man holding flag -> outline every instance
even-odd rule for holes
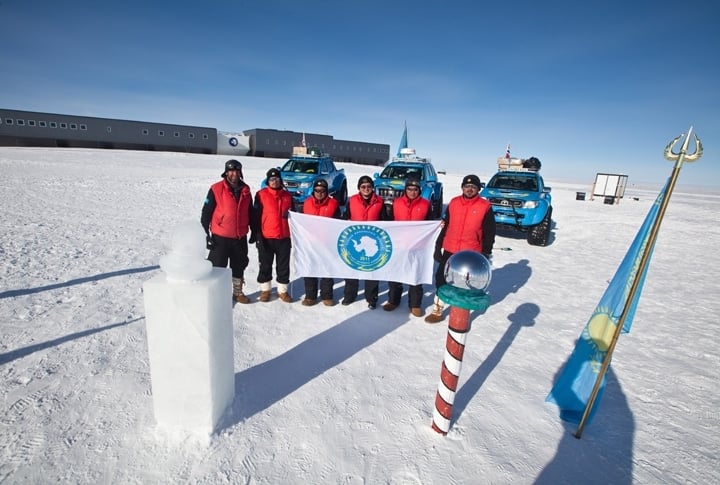
[[[381,220],[385,217],[384,202],[374,191],[374,183],[371,177],[364,175],[358,179],[358,193],[348,199],[347,206],[346,219],[353,221],[377,221]],[[379,290],[379,281],[375,280],[364,280],[364,286],[365,298],[369,309],[376,309]],[[359,287],[359,279],[345,279],[344,297],[342,301],[342,305],[350,305],[356,300]]]

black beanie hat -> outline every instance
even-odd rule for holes
[[[228,170],[238,170],[240,178],[243,179],[242,166],[240,162],[234,159],[232,159],[225,162],[225,170],[221,175],[221,177],[225,177]]]
[[[417,178],[407,178],[405,182],[405,188],[412,186],[420,188],[421,187],[420,182]]]
[[[328,189],[328,184],[326,180],[322,179],[318,179],[314,181],[313,188],[320,187],[327,189]]]
[[[266,182],[269,182],[270,177],[278,177],[282,182],[282,179],[280,171],[276,168],[272,168],[266,172]]]
[[[364,175],[359,178],[357,186],[358,186],[358,190],[360,187],[360,185],[367,183],[371,184],[374,188],[374,183],[372,178],[366,175]]]
[[[474,185],[479,189],[481,188],[481,184],[480,179],[477,175],[472,174],[464,177],[461,186],[462,187],[468,184],[470,184]]]

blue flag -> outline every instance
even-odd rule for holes
[[[402,156],[401,151],[402,149],[407,148],[408,148],[407,133],[407,125],[405,124],[404,130],[400,141],[397,153],[397,157],[401,157]]]
[[[639,282],[628,309],[623,326],[622,333],[629,332],[645,279],[654,247],[654,243],[649,246],[651,231],[657,219],[660,206],[667,192],[670,181],[669,179],[656,199],[639,231],[597,306],[578,339],[574,350],[545,401],[558,404],[561,419],[578,424],[581,420],[626,303],[635,278],[639,278]],[[605,385],[604,377],[588,418],[588,424],[597,410]],[[640,264],[645,252],[648,258],[642,274],[638,274]]]

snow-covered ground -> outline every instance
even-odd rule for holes
[[[575,199],[576,190],[590,192],[590,184],[553,183],[554,230],[548,247],[532,247],[515,234],[501,233],[496,242],[491,305],[484,314],[473,313],[450,432],[445,438],[429,428],[448,326],[429,325],[405,312],[406,298],[397,311],[368,310],[361,300],[348,307],[301,307],[302,279],[292,280],[293,303],[257,303],[257,259],[253,247],[247,276],[252,304],[234,306],[235,400],[218,433],[206,440],[157,428],[154,419],[141,284],[156,274],[174,226],[188,219],[197,219],[209,185],[218,180],[226,157],[172,153],[0,147],[0,483],[334,483],[338,484],[559,483],[720,483],[720,397],[718,393],[718,260],[720,195],[677,192],[672,196],[660,234],[632,332],[620,338],[598,414],[578,441],[545,398],[658,192],[631,188],[618,206]],[[246,181],[256,190],[267,169],[280,161],[242,157]],[[446,200],[459,193],[462,173],[444,175]],[[360,175],[371,174],[377,168],[343,164],[352,188]],[[477,173],[486,181],[495,162],[489,159]],[[671,165],[658,158],[658,170],[670,173]],[[426,288],[425,307],[431,304],[431,287]],[[335,295],[340,297],[343,282],[336,282]],[[387,288],[381,283],[381,304]]]

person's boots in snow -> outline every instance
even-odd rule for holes
[[[268,302],[270,301],[271,293],[271,282],[267,281],[269,282],[260,283],[260,292],[259,301],[264,302]]]
[[[278,287],[277,287],[279,299],[283,301],[284,302],[289,303],[292,301],[291,297],[288,292],[288,284],[278,283]]]
[[[442,301],[440,300],[438,296],[435,296],[433,310],[429,315],[425,317],[425,322],[431,324],[439,323],[444,319],[443,315],[444,305]]]
[[[246,304],[250,302],[249,298],[243,293],[244,280],[240,278],[232,278],[233,288],[233,300],[238,303]]]

